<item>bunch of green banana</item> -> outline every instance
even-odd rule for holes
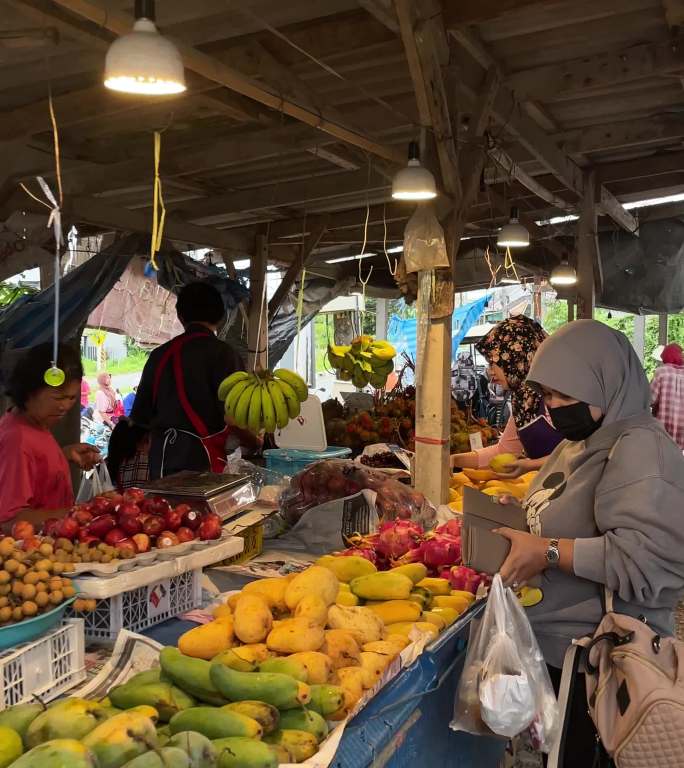
[[[328,345],[328,359],[332,367],[336,369],[341,380],[350,381],[358,388],[363,388],[369,384],[378,389],[384,388],[388,376],[394,369],[394,357],[396,353],[394,347],[385,340],[374,340],[371,336],[363,335],[354,339],[349,346],[335,345]]]
[[[308,388],[303,379],[295,372],[285,369],[279,369],[272,372],[268,370],[261,370],[250,373],[243,371],[235,372],[222,381],[219,387],[218,396],[225,403],[225,413],[240,427],[257,433],[262,429],[269,433],[284,428],[291,419],[299,416],[301,405],[308,397]]]

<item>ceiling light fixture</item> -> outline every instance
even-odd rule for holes
[[[497,246],[503,248],[515,248],[528,247],[530,243],[529,232],[523,225],[519,223],[519,212],[517,207],[512,207],[509,222],[500,229],[497,236]]]
[[[135,0],[135,22],[131,32],[120,37],[111,44],[106,55],[104,83],[107,88],[117,91],[142,95],[166,95],[180,93],[186,90],[182,58],[176,46],[160,34],[155,25],[155,0]]]
[[[434,177],[430,171],[422,166],[420,162],[418,142],[410,142],[408,152],[408,165],[397,172],[393,179],[392,190],[392,197],[398,200],[419,201],[432,199],[437,196],[436,186]]]
[[[564,258],[559,265],[552,270],[549,281],[554,286],[568,286],[575,285],[577,281],[576,269],[569,265],[567,258]]]

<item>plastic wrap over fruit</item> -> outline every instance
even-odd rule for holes
[[[426,527],[431,527],[436,517],[436,509],[421,493],[400,482],[381,470],[364,467],[351,460],[330,459],[314,463],[292,477],[289,488],[281,496],[281,513],[289,525],[295,525],[305,512],[324,503],[353,496],[365,490],[374,492],[376,508],[381,521],[398,519],[413,520]]]

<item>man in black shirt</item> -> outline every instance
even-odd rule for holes
[[[225,463],[225,443],[231,428],[226,427],[223,403],[219,401],[217,394],[219,383],[234,371],[244,369],[243,361],[234,349],[216,337],[215,332],[224,323],[225,309],[220,293],[208,283],[199,282],[186,285],[179,293],[176,307],[177,315],[185,330],[182,334],[154,350],[144,368],[131,416],[134,422],[148,426],[151,432],[150,461],[150,478],[154,479],[183,470],[212,471],[221,472]]]

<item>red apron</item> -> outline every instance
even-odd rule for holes
[[[157,396],[162,374],[170,362],[173,367],[173,374],[177,392],[182,409],[196,432],[172,428],[165,430],[164,451],[168,442],[173,442],[173,435],[178,432],[192,436],[200,441],[207,455],[210,472],[222,473],[226,464],[226,456],[225,445],[229,431],[227,426],[218,432],[211,434],[203,421],[193,408],[187,396],[182,368],[181,351],[185,344],[190,340],[204,336],[209,333],[197,332],[184,334],[173,340],[165,351],[155,372],[153,387],[153,403],[157,401]],[[164,476],[164,452],[162,456],[161,476]]]

